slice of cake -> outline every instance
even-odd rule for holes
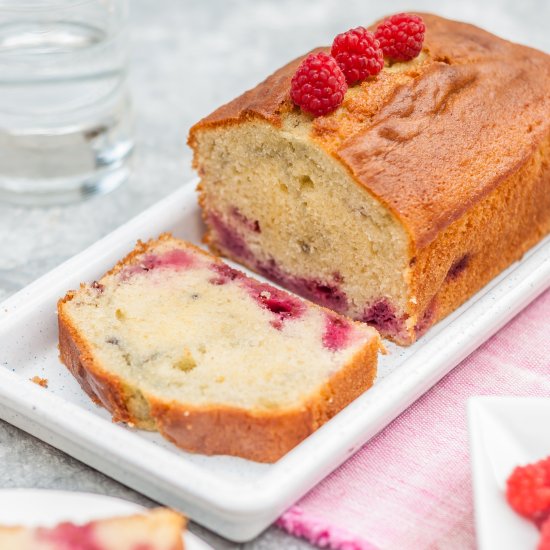
[[[33,528],[0,526],[0,549],[5,550],[170,550],[184,550],[182,531],[185,527],[185,518],[171,510],[159,508],[143,514],[99,520],[80,525],[68,522],[61,523],[54,527],[41,527]]]
[[[194,246],[165,234],[157,240],[138,244],[135,250],[98,281],[70,293],[58,303],[60,357],[93,400],[107,408],[116,420],[159,432],[184,449],[205,454],[231,454],[259,461],[275,461],[372,385],[375,377],[379,337],[375,330],[248,277]]]
[[[199,190],[210,247],[313,301],[376,327],[383,335],[403,344],[410,344],[429,327],[455,309],[550,232],[550,55],[504,40],[471,25],[422,14],[426,30],[422,49],[413,60],[397,62],[387,58],[380,73],[348,88],[339,107],[332,112],[315,118],[292,103],[291,83],[304,57],[287,64],[253,89],[211,114],[191,129],[189,140],[201,180]],[[330,47],[314,51],[330,53]]]

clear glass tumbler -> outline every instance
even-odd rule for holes
[[[41,205],[68,202],[114,189],[129,176],[127,162],[133,147],[130,107],[126,84],[127,64],[125,31],[128,14],[128,0],[0,0],[0,199],[21,204]]]

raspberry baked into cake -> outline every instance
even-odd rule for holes
[[[146,513],[132,516],[98,520],[81,525],[65,522],[53,527],[28,528],[24,527],[0,527],[0,549],[5,550],[184,550],[182,531],[185,527],[185,519],[180,515],[170,510],[160,508]]]
[[[433,324],[449,314],[550,231],[550,55],[504,40],[473,26],[430,15],[412,16],[400,14],[368,29],[358,28],[338,36],[331,48],[322,48],[285,66],[257,86],[196,124],[190,131],[189,143],[194,150],[194,163],[200,175],[200,202],[208,229],[206,240],[211,248],[321,305],[376,327],[384,337],[408,345]]]
[[[165,234],[156,240],[138,244],[135,250],[98,281],[70,293],[58,303],[60,357],[93,400],[108,409],[116,420],[159,432],[185,450],[209,454],[231,454],[259,461],[274,462],[373,384],[380,341],[375,330],[248,277],[194,246]]]

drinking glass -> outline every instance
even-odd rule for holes
[[[128,17],[128,0],[0,0],[0,199],[21,204],[41,205],[68,202],[112,190],[127,178],[129,157],[133,147],[130,106],[126,83],[127,63],[125,31]]]

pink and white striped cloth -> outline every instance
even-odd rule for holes
[[[466,412],[466,400],[473,395],[501,395],[550,396],[550,291],[547,291],[462,363],[349,460],[285,513],[277,522],[280,527],[321,547],[342,550],[382,550],[425,549],[466,550],[475,547],[475,540]]]

